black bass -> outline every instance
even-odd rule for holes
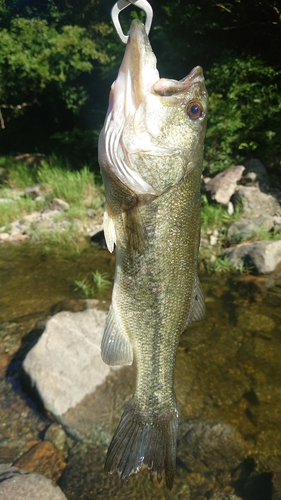
[[[197,273],[197,261],[200,233],[200,186],[207,107],[207,98],[202,69],[196,66],[184,80],[159,79],[156,60],[143,25],[140,21],[134,20],[131,25],[129,39],[117,79],[112,86],[108,111],[99,141],[99,159],[105,187],[106,205],[104,217],[104,228],[107,245],[111,252],[116,244],[116,268],[112,302],[106,324],[101,347],[102,358],[109,365],[128,365],[135,361],[137,370],[136,390],[133,397],[126,407],[108,450],[105,466],[105,470],[110,473],[117,469],[121,479],[138,472],[143,464],[156,473],[160,482],[165,471],[166,484],[171,490],[175,473],[178,412],[173,386],[175,360],[179,337],[188,324],[203,317],[205,310],[204,300]]]

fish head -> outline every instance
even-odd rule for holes
[[[159,77],[159,73],[156,66],[157,62],[143,24],[138,20],[134,20],[131,25],[126,51],[116,80],[112,86],[106,121],[100,137],[100,163],[111,175],[115,175],[132,190],[139,194],[159,195],[168,187],[177,183],[194,168],[202,168],[203,148],[206,124],[208,98],[204,83],[202,68],[198,66],[192,70],[188,76],[179,81]]]

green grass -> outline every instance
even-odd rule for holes
[[[101,273],[98,271],[92,272],[91,280],[86,279],[76,280],[75,282],[76,288],[73,290],[77,291],[82,292],[84,298],[92,298],[96,297],[97,293],[102,291],[108,288],[112,284],[107,278],[107,273]]]
[[[63,219],[70,221],[75,221],[75,219],[88,220],[87,209],[91,209],[96,216],[101,218],[103,210],[104,195],[103,188],[96,180],[96,176],[85,166],[80,170],[73,171],[65,162],[54,156],[47,160],[43,160],[39,166],[31,166],[24,162],[18,162],[9,157],[0,157],[0,198],[13,199],[13,203],[0,203],[0,227],[5,226],[18,219],[34,211],[40,211],[49,203],[52,198],[60,198],[69,203],[70,207],[69,210],[63,213]],[[41,194],[45,197],[45,201],[36,201],[29,196],[24,195],[24,188],[37,183],[41,185]],[[13,190],[16,190],[16,198]]]

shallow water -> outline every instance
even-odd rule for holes
[[[176,499],[209,500],[214,491],[240,495],[243,500],[279,500],[274,488],[274,478],[281,470],[281,273],[276,272],[274,276],[266,277],[223,275],[201,276],[207,304],[207,315],[204,321],[191,325],[181,337],[176,364],[175,385],[181,421],[176,482],[172,492],[168,491],[163,483],[159,486],[152,475],[145,470],[125,483],[119,481],[118,475],[104,476],[102,469],[106,447],[76,443],[71,447],[67,466],[59,483],[69,500],[106,499]],[[81,254],[47,251],[38,247],[22,245],[17,247],[0,247],[0,313],[2,328],[2,348],[21,361],[22,335],[31,330],[29,341],[41,333],[40,324],[34,330],[34,319],[46,317],[51,306],[63,300],[82,297],[81,292],[75,291],[75,280],[89,277],[94,270],[108,273],[112,278],[114,270],[114,257],[105,250],[85,246]],[[14,456],[23,449],[27,440],[36,438],[50,423],[47,417],[39,413],[10,376],[0,386],[2,407],[0,411],[0,461],[5,461],[1,454],[1,450],[14,449]],[[21,405],[22,418],[19,422],[11,417]],[[96,298],[110,299],[111,289],[109,289]],[[10,431],[2,422],[11,418],[13,423]]]

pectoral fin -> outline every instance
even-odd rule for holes
[[[107,318],[105,328],[101,345],[101,356],[104,362],[109,365],[131,365],[133,361],[133,350],[126,333],[121,325],[113,306],[111,305]]]
[[[187,325],[193,322],[202,320],[204,317],[206,313],[206,309],[204,296],[201,284],[200,283],[198,276],[196,276],[193,292],[193,298],[192,303],[187,322],[186,323],[185,327],[186,329]]]
[[[114,249],[114,244],[116,244],[116,234],[113,220],[111,216],[109,214],[107,208],[106,208],[104,212],[103,221],[105,238],[108,250],[112,253]]]
[[[123,219],[124,228],[127,242],[127,248],[131,254],[135,252],[142,253],[146,247],[147,239],[144,227],[139,211],[138,206],[136,205],[124,211],[122,215]]]

